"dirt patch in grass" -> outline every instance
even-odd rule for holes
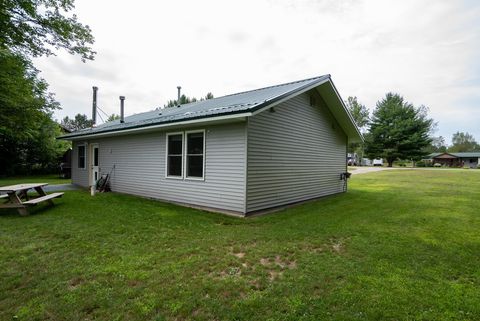
[[[244,258],[245,257],[245,253],[244,252],[241,252],[237,253],[233,253],[233,255],[240,259]]]
[[[344,255],[347,249],[347,245],[349,238],[345,238],[331,237],[325,243],[321,244],[306,244],[301,248],[306,252],[319,254],[324,253],[331,253],[339,255]]]
[[[261,258],[259,262],[262,266],[269,267],[278,267],[281,269],[286,269],[286,268],[290,269],[294,269],[298,266],[295,260],[290,260],[277,255],[274,259],[270,258]]]
[[[80,286],[87,281],[82,277],[74,277],[76,278],[72,278],[68,283],[68,286],[69,290],[74,290]]]
[[[345,252],[346,243],[346,239],[342,238],[330,238],[329,241],[328,245],[331,251],[337,254],[341,254]]]
[[[273,281],[283,276],[283,271],[279,271],[271,270],[269,272],[269,280],[272,281]]]

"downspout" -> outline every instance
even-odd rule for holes
[[[346,143],[345,158],[345,173],[348,173],[348,165],[347,161],[348,151],[348,135],[346,135]],[[345,177],[344,192],[347,192],[348,186],[348,179],[349,178]]]
[[[250,117],[246,117],[245,132],[245,151],[244,156],[245,154],[244,167],[244,214],[245,218],[247,216],[248,206],[248,141],[249,127],[249,123]]]

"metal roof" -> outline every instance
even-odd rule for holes
[[[120,132],[126,130],[138,128],[155,126],[198,119],[203,119],[207,120],[214,117],[247,113],[251,113],[262,108],[273,104],[281,100],[319,85],[330,80],[330,74],[321,76],[297,81],[238,93],[212,99],[194,102],[176,107],[170,107],[132,115],[124,118],[124,124],[117,120],[102,124],[92,128],[87,128],[59,137],[62,139],[70,139],[113,132]]]
[[[427,155],[431,158],[435,158],[441,155],[446,154],[452,155],[459,158],[480,158],[480,152],[462,152],[454,153],[447,152],[443,153],[433,153],[429,155]]]

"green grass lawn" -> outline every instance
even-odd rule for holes
[[[0,320],[325,320],[479,320],[480,313],[480,171],[418,171],[398,170],[352,176],[348,193],[308,203],[273,214],[249,219],[240,219],[114,193],[98,194],[92,198],[86,191],[69,191],[51,208],[40,205],[30,217],[20,217],[13,211],[0,212]]]
[[[67,184],[71,183],[71,179],[60,178],[58,174],[51,174],[47,175],[22,176],[0,178],[0,186],[4,186],[23,183],[47,183],[51,185],[56,184]]]

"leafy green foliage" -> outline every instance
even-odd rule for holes
[[[10,174],[37,169],[43,170],[56,168],[57,157],[70,145],[68,143],[56,141],[54,137],[60,134],[58,125],[52,120],[52,111],[60,107],[53,95],[47,91],[48,87],[46,81],[38,77],[38,71],[31,62],[32,57],[53,55],[55,50],[63,49],[72,54],[78,54],[83,61],[93,59],[95,53],[90,46],[94,41],[88,26],[83,26],[71,12],[74,7],[74,0],[0,0],[0,165],[0,175]]]
[[[467,132],[467,133],[460,132],[456,132],[452,137],[452,145],[448,148],[448,152],[471,152],[480,151],[480,145],[478,144],[473,136]]]
[[[366,106],[358,102],[357,97],[348,96],[346,103],[345,101],[347,107],[353,118],[358,128],[363,132],[364,132],[370,120],[370,116],[369,111],[366,107]]]
[[[426,153],[442,153],[447,151],[447,146],[445,140],[443,136],[439,136],[437,137],[431,137],[431,141],[430,145],[426,147]]]
[[[404,100],[402,96],[392,93],[388,93],[385,98],[377,102],[370,125],[370,129],[366,142],[366,152],[370,158],[381,157],[386,159],[389,167],[392,167],[393,161],[397,159],[418,159],[425,155],[425,149],[431,142],[429,135],[434,125],[434,121],[427,116],[428,109],[424,106],[416,107]]]
[[[357,97],[349,96],[345,102],[345,103],[355,122],[360,131],[364,134],[367,126],[370,120],[370,116],[369,111],[366,106],[358,102]],[[351,153],[355,153],[360,156],[360,159],[363,158],[364,150],[364,143],[350,143],[347,150]]]
[[[34,168],[45,169],[55,167],[56,160],[68,147],[68,143],[56,141],[55,136],[59,134],[60,128],[51,118],[51,113],[60,106],[52,94],[48,92],[48,84],[38,76],[39,71],[33,67],[30,61],[22,56],[5,50],[0,50],[0,175],[12,174],[16,171],[23,171]]]
[[[169,100],[164,106],[165,108],[176,107],[176,106],[190,103],[200,101],[202,101],[215,98],[214,97],[213,95],[210,91],[207,95],[199,100],[197,98],[193,97],[188,97],[184,95],[184,94],[180,96],[180,100]]]
[[[67,116],[61,121],[62,126],[63,126],[71,131],[76,131],[82,129],[91,127],[94,125],[93,120],[89,119],[88,118],[85,114],[81,114],[79,113],[72,119]]]
[[[108,122],[120,119],[120,115],[116,114],[111,114],[106,120],[106,122]]]
[[[78,54],[83,61],[93,59],[95,53],[89,46],[93,44],[94,40],[89,27],[80,23],[75,14],[70,14],[74,7],[74,0],[0,0],[0,48],[6,49],[7,48],[15,53],[25,56],[31,56],[35,57],[54,54],[54,49],[63,49],[72,54]]]
[[[42,204],[32,209],[30,217],[19,217],[15,210],[0,211],[0,320],[13,320],[296,320],[477,320],[480,313],[480,232],[479,206],[480,170],[395,170],[352,176],[348,193],[310,202],[269,215],[246,219],[239,219],[131,196],[113,193],[97,194],[94,198],[84,191],[69,191],[51,207]]]

